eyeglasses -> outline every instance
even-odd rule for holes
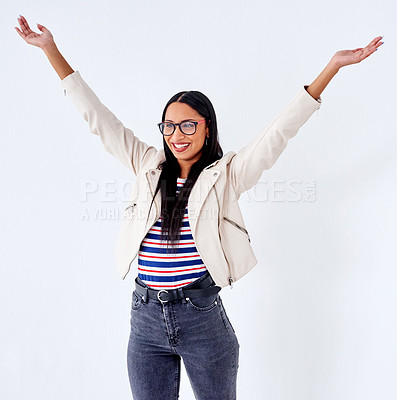
[[[156,124],[159,126],[160,131],[164,136],[168,136],[173,134],[175,130],[177,125],[179,125],[180,129],[183,134],[189,135],[193,135],[196,131],[197,125],[200,123],[205,122],[205,119],[202,120],[197,122],[195,121],[187,121],[175,124],[170,122],[164,122]]]

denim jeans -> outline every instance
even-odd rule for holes
[[[133,400],[170,400],[179,398],[181,358],[183,362],[195,396],[196,400],[235,400],[239,353],[239,343],[234,330],[228,318],[219,293],[202,298],[176,300],[163,303],[148,297],[145,303],[135,289],[132,294],[131,322],[131,331],[128,344],[127,357],[128,373]],[[193,287],[195,282],[184,287]],[[203,280],[207,274],[196,280]]]

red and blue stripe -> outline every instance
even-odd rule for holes
[[[188,206],[186,206],[185,212],[180,230],[180,239],[175,253],[166,253],[167,242],[160,241],[161,225],[161,217],[155,222],[143,240],[138,253],[138,277],[149,286],[155,289],[174,289],[189,284],[203,275],[207,270],[196,248],[191,231],[188,219]],[[186,179],[177,178],[177,189],[176,193],[178,194]]]

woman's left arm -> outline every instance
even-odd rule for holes
[[[232,184],[235,189],[237,196],[254,186],[258,181],[263,171],[272,167],[286,147],[289,140],[296,135],[299,130],[315,111],[320,108],[321,100],[320,95],[336,73],[344,66],[360,62],[374,52],[379,46],[383,44],[381,35],[371,41],[365,48],[359,48],[352,50],[343,50],[336,52],[320,75],[310,85],[306,85],[284,109],[264,130],[234,155],[229,164],[227,178]]]
[[[315,80],[306,88],[307,91],[313,98],[318,99],[325,88],[334,76],[339,70],[341,68],[348,65],[358,63],[365,59],[380,47],[384,43],[379,41],[384,37],[380,36],[374,39],[364,48],[359,48],[352,50],[342,50],[335,53],[328,64]]]

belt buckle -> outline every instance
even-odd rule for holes
[[[163,289],[161,290],[157,293],[157,298],[161,303],[165,303],[169,301],[167,300],[162,300],[160,295],[161,295],[162,292],[168,293],[168,291]]]

